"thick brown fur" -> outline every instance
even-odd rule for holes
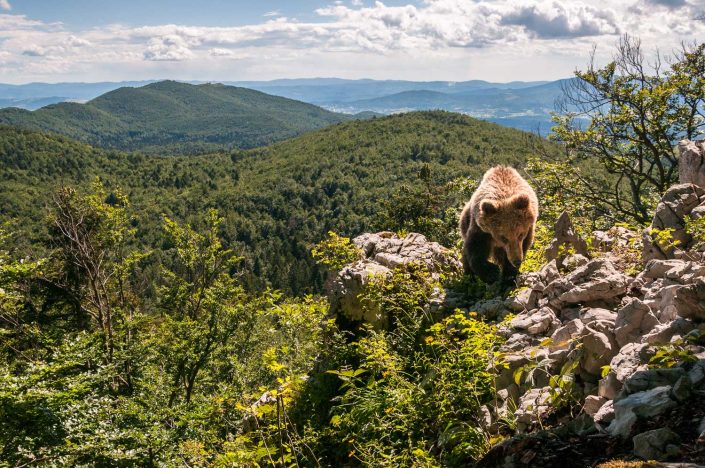
[[[466,274],[474,273],[486,283],[493,283],[499,280],[512,281],[516,275],[526,252],[533,243],[535,226],[538,215],[538,200],[534,191],[526,181],[515,169],[505,166],[496,166],[486,171],[479,186],[463,209],[460,219],[460,230],[464,241],[463,248],[463,265]]]

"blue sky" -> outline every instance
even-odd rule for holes
[[[570,76],[576,68],[584,68],[594,47],[598,62],[608,61],[618,40],[623,33],[641,38],[645,50],[673,51],[681,43],[705,39],[705,21],[698,19],[705,11],[705,0],[303,0],[275,1],[178,0],[164,1],[142,0],[104,1],[72,0],[0,0],[0,82],[110,81],[170,78],[188,80],[266,80],[280,78],[326,77],[459,81],[471,79],[498,81],[555,79]]]
[[[259,0],[255,1],[229,0],[200,0],[196,2],[185,0],[156,1],[150,0],[97,1],[85,0],[16,0],[11,2],[13,14],[18,14],[48,22],[61,22],[72,28],[82,29],[117,23],[133,26],[141,26],[149,24],[187,24],[201,26],[225,26],[255,24],[276,13],[288,17],[295,17],[301,20],[318,21],[323,20],[313,10],[330,4],[319,0]],[[417,3],[403,0],[388,1],[384,4],[391,6]]]

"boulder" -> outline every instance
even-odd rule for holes
[[[369,304],[362,304],[358,296],[374,277],[391,277],[391,269],[369,260],[361,260],[343,267],[326,285],[326,291],[330,306],[330,312],[349,320],[357,322],[363,321],[371,324],[377,328],[382,328],[386,325],[388,318],[382,310]]]
[[[678,145],[679,155],[679,182],[683,184],[694,184],[705,188],[705,141],[682,140]]]
[[[679,316],[697,321],[705,321],[705,278],[699,278],[692,284],[679,287],[675,292],[673,303]]]
[[[583,332],[584,328],[583,322],[579,319],[575,319],[565,323],[564,325],[554,331],[551,337],[551,341],[550,348],[552,351],[566,349],[570,346],[571,342]]]
[[[526,429],[530,425],[538,422],[550,411],[551,405],[551,388],[547,386],[540,388],[532,388],[520,397],[517,409],[515,415],[519,431]]]
[[[353,239],[353,243],[362,251],[364,258],[390,269],[409,263],[421,263],[427,266],[430,271],[438,271],[440,266],[452,267],[461,270],[461,263],[451,253],[448,249],[435,242],[428,241],[425,236],[417,233],[410,233],[402,238],[391,232],[380,232],[363,234]]]
[[[617,270],[612,262],[604,258],[597,258],[578,268],[565,277],[557,278],[546,287],[545,293],[552,305],[559,309],[568,304],[589,303],[599,301],[607,301],[625,295],[627,287],[631,280],[628,276]]]
[[[629,343],[621,348],[609,363],[610,369],[609,373],[599,382],[599,395],[609,398],[615,398],[621,390],[624,382],[637,371],[647,369],[649,360],[654,353],[647,344]]]
[[[595,330],[591,324],[587,324],[583,330],[582,335],[583,352],[581,358],[581,368],[590,375],[597,376],[601,374],[603,366],[609,365],[613,357],[618,353],[619,349],[612,333],[608,331],[603,332]]]
[[[643,232],[643,258],[645,262],[654,259],[675,259],[675,251],[673,247],[662,246],[653,240],[651,233],[653,229],[661,230],[672,229],[672,239],[679,242],[678,248],[682,249],[687,247],[693,238],[685,232],[685,226],[684,217],[690,214],[693,209],[705,201],[705,188],[688,183],[671,186],[666,192],[658,204],[650,227]]]
[[[560,326],[560,322],[551,308],[547,307],[541,307],[543,308],[517,315],[509,324],[514,329],[524,331],[531,335],[544,335],[551,334],[554,330]]]
[[[597,230],[592,232],[592,239],[591,246],[603,252],[611,252],[615,247],[620,248],[626,248],[633,244],[633,239],[640,237],[639,234],[624,227],[620,226],[614,226],[607,231],[603,231]]]
[[[596,321],[603,321],[608,322],[613,325],[617,318],[617,314],[610,310],[602,308],[583,308],[580,313],[580,320],[585,324],[589,324]]]
[[[642,370],[636,372],[631,376],[625,380],[623,384],[622,397],[652,389],[658,387],[675,385],[686,373],[683,368],[675,367],[673,368],[658,368]]]
[[[677,406],[677,402],[670,398],[671,387],[667,386],[652,388],[651,390],[635,393],[614,403],[615,415],[614,419],[608,428],[608,432],[613,436],[628,437],[634,424],[639,419],[645,419],[657,416]]]
[[[654,259],[647,262],[643,273],[644,277],[653,279],[666,278],[681,284],[685,284],[690,283],[701,277],[705,276],[705,265],[695,262],[676,259],[661,260]]]
[[[674,432],[667,428],[659,428],[639,434],[633,437],[634,454],[639,457],[645,460],[651,460],[662,461],[672,456],[678,455],[680,451],[678,445],[680,442],[680,437]]]
[[[636,298],[625,298],[623,305],[617,312],[614,331],[616,340],[620,348],[629,343],[636,342],[640,342],[643,336],[649,332],[660,323],[649,307],[640,300]]]
[[[643,336],[641,342],[653,345],[659,345],[666,344],[679,337],[683,336],[697,328],[696,325],[690,320],[678,317],[674,320],[663,324],[659,324],[647,334]]]
[[[326,294],[329,300],[331,313],[350,321],[371,323],[374,328],[383,328],[390,322],[386,312],[373,305],[361,304],[358,296],[374,277],[389,277],[395,267],[411,263],[419,263],[425,265],[436,277],[442,269],[461,269],[461,264],[449,250],[435,242],[430,242],[421,234],[411,233],[402,238],[391,232],[366,233],[353,239],[354,245],[360,250],[362,259],[349,264],[337,272],[333,272],[326,284]],[[440,289],[435,301],[437,307],[444,302]]]

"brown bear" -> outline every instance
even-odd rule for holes
[[[486,171],[480,184],[464,208],[460,218],[460,230],[464,241],[463,248],[463,265],[466,274],[473,273],[486,283],[493,283],[501,279],[505,282],[512,281],[516,276],[525,254],[533,242],[535,225],[538,215],[538,202],[536,194],[527,182],[515,169],[505,166],[496,166]]]

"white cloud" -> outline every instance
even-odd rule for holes
[[[262,16],[266,17],[270,17],[281,16],[281,11],[279,10],[273,10],[263,14]]]
[[[8,0],[0,0],[0,9],[8,11],[12,9],[12,8]]]
[[[620,33],[642,37],[645,47],[660,47],[667,52],[681,42],[705,37],[705,23],[693,19],[704,10],[702,0],[424,0],[419,3],[397,6],[350,0],[316,9],[317,21],[305,22],[273,14],[259,24],[228,27],[207,27],[170,24],[134,27],[115,24],[86,30],[71,30],[61,23],[45,23],[20,15],[0,14],[0,81],[123,79],[166,77],[189,79],[266,79],[285,76],[328,76],[427,79],[458,79],[480,78],[497,80],[558,78],[585,64],[593,44],[598,45],[598,53],[608,58]],[[50,72],[64,75],[46,78]]]
[[[179,61],[186,60],[194,56],[189,47],[188,41],[181,36],[173,34],[162,36],[151,39],[149,45],[144,53],[144,59],[151,61]]]

